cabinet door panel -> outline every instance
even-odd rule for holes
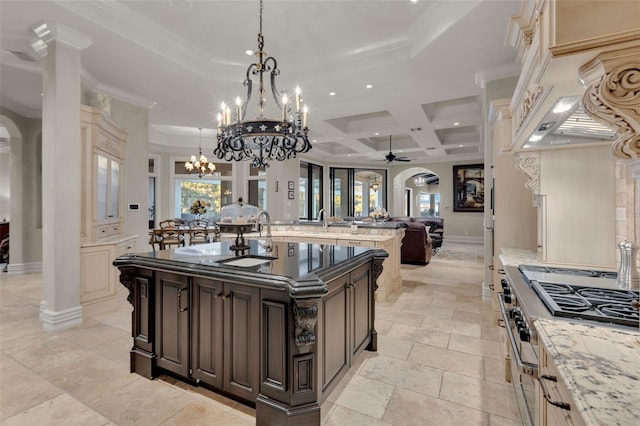
[[[158,328],[157,333],[158,342],[157,346],[158,366],[186,377],[188,376],[189,364],[188,360],[189,348],[188,285],[187,278],[174,274],[158,273],[157,309],[156,315]]]
[[[354,354],[363,348],[365,344],[369,341],[370,332],[372,327],[371,320],[371,308],[372,282],[370,270],[367,264],[367,268],[355,270],[352,274],[352,299],[353,303],[352,340],[351,346],[352,354]]]
[[[211,385],[221,388],[223,387],[222,377],[223,359],[223,325],[222,282],[205,280],[195,278],[193,282],[193,345],[193,377]]]
[[[259,351],[259,311],[260,303],[258,290],[254,288],[229,284],[225,284],[224,322],[225,326],[224,347],[225,348],[224,359],[225,371],[228,375],[225,379],[226,387],[229,391],[241,397],[252,400],[256,398],[258,393],[259,371],[259,359],[256,355]]]
[[[98,222],[106,221],[108,209],[108,180],[109,160],[105,157],[101,155],[97,155],[97,168],[96,199],[96,218]]]
[[[334,378],[338,376],[347,369],[349,364],[348,321],[348,275],[336,279],[335,287],[333,287],[333,282],[329,294],[322,300],[322,334],[321,359],[323,376],[322,379],[322,388],[324,393],[327,386],[331,385]]]
[[[111,174],[110,181],[110,206],[108,214],[109,218],[118,218],[120,215],[119,210],[120,176],[120,165],[117,161],[111,160],[110,165],[110,170]]]

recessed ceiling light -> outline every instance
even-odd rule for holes
[[[376,136],[379,136],[379,133],[377,132],[373,134]]]
[[[315,143],[318,141],[315,139],[313,139],[312,142]]]
[[[250,56],[254,55],[254,51],[249,49],[247,50],[245,50],[245,54],[248,56]]]
[[[336,94],[336,92],[329,92],[330,97],[331,96],[335,96]]]
[[[456,126],[460,125],[460,123],[458,122],[454,122],[453,125]]]
[[[373,86],[374,85],[368,84],[365,86],[367,89],[371,89]]]
[[[418,3],[419,0],[411,0],[409,1],[413,4]]]
[[[464,145],[462,144],[457,145],[460,147],[464,147]]]

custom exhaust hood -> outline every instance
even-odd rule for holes
[[[597,122],[585,113],[582,106],[581,96],[560,97],[539,122],[534,131],[524,143],[523,148],[533,149],[546,147],[585,144],[604,142],[610,142],[616,139],[616,135],[613,130]]]

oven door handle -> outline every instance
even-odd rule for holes
[[[531,363],[522,360],[516,344],[515,337],[509,325],[509,319],[506,312],[507,312],[503,299],[504,293],[500,292],[497,295],[504,324],[511,347],[517,366],[520,372],[536,377],[538,374],[538,365]]]

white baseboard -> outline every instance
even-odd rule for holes
[[[44,330],[50,332],[58,332],[81,325],[83,322],[83,317],[82,306],[78,306],[58,311],[52,311],[47,308],[46,301],[40,301],[40,318],[42,322]]]
[[[444,241],[445,245],[447,241],[451,242],[460,243],[484,244],[484,236],[469,236],[465,235],[461,236],[450,236],[445,233]]]
[[[20,274],[31,273],[42,272],[42,262],[29,262],[31,263],[15,264],[9,263],[7,269],[7,273],[14,274]]]

